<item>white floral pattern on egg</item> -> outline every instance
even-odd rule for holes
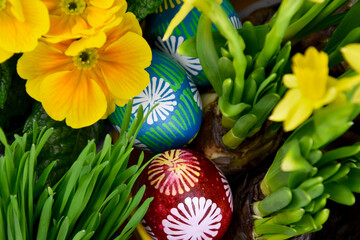
[[[209,160],[199,153],[185,149],[173,149],[164,152],[150,162],[140,176],[140,185],[144,184],[146,188],[144,199],[150,197],[154,198],[144,218],[148,232],[152,237],[161,240],[171,239],[176,240],[181,240],[185,239],[189,240],[208,239],[220,240],[225,233],[230,222],[233,209],[232,202],[232,197],[230,187],[225,177],[217,167]]]
[[[200,129],[202,118],[202,107],[200,95],[194,83],[188,77],[188,75],[180,65],[164,54],[156,50],[153,50],[153,57],[151,66],[146,69],[150,76],[150,83],[139,95],[133,98],[132,119],[136,116],[140,105],[144,108],[144,117],[153,108],[138,134],[134,145],[143,150],[149,150],[156,153],[164,151],[169,149],[182,147],[189,143],[196,135]],[[115,126],[120,126],[125,113],[125,107],[117,107],[114,113],[109,116],[110,122]]]

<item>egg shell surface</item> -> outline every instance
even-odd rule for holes
[[[226,231],[230,223],[233,210],[233,201],[230,187],[225,177],[219,169],[209,160],[199,153],[185,149],[173,149],[164,152],[158,157],[152,160],[149,165],[145,168],[140,177],[140,185],[145,185],[146,189],[143,199],[154,198],[142,222],[149,235],[154,239],[162,240],[169,239],[211,239],[218,240],[222,238]]]
[[[192,141],[195,137],[200,129],[202,118],[202,105],[200,95],[196,86],[188,77],[185,71],[180,65],[170,58],[157,50],[152,50],[153,58],[150,66],[146,70],[150,76],[150,82],[146,89],[140,94],[133,98],[133,106],[131,115],[131,119],[135,118],[140,105],[142,105],[144,110],[144,116],[154,107],[138,133],[135,143],[135,146],[143,150],[147,150],[156,153],[162,152],[169,149],[182,147]],[[122,123],[124,117],[126,106],[122,107],[117,106],[115,112],[109,116],[110,122],[119,129]]]
[[[193,80],[196,85],[201,86],[211,85],[210,84],[201,66],[198,58],[183,56],[177,53],[178,47],[188,38],[196,35],[197,27],[201,13],[195,8],[192,10],[174,30],[170,38],[166,41],[162,41],[162,38],[170,22],[179,10],[183,3],[179,0],[164,0],[164,2],[156,11],[156,12],[148,16],[146,20],[146,27],[144,33],[149,43],[154,47],[168,55],[182,65]],[[241,28],[241,23],[236,11],[228,0],[223,0],[222,6],[232,23],[237,29]]]

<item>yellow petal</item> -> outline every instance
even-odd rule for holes
[[[104,53],[99,56],[98,64],[102,71],[108,87],[115,98],[124,99],[129,99],[141,93],[149,83],[149,75],[144,69],[150,65],[152,55],[151,50],[147,42],[142,37],[135,33],[129,32],[108,47]]]
[[[284,85],[288,88],[297,88],[298,86],[297,79],[295,75],[293,74],[285,74],[283,78]]]
[[[26,21],[25,20],[25,18],[21,2],[20,0],[8,0],[11,5],[11,12],[17,20],[17,21],[22,22]]]
[[[321,99],[324,95],[326,91],[327,86],[328,70],[328,56],[323,52],[318,52],[314,47],[310,47],[306,50],[305,55],[296,54],[293,59],[293,71],[297,79],[298,86],[303,96],[307,98],[315,101]]]
[[[297,89],[290,89],[281,100],[275,107],[272,114],[269,118],[270,120],[275,121],[283,121],[287,118],[290,111],[301,99],[301,92]]]
[[[49,11],[51,11],[59,7],[59,2],[61,1],[47,0],[42,0],[42,1],[46,6]]]
[[[360,73],[360,44],[358,43],[354,43],[352,44],[346,45],[345,47],[341,48],[341,51],[345,59],[349,64],[356,72]]]
[[[89,1],[90,5],[91,5],[95,6],[99,8],[103,8],[104,9],[109,8],[113,5],[114,1],[115,0],[91,0]]]
[[[0,47],[0,64],[4,62],[8,59],[13,55],[13,53],[5,50]]]
[[[74,56],[79,55],[77,54],[85,49],[92,48],[101,48],[104,44],[106,41],[106,35],[104,32],[100,31],[101,32],[98,32],[94,35],[89,37],[85,37],[75,41],[71,43],[67,50],[65,52],[66,55],[70,56]]]
[[[142,31],[139,23],[134,14],[128,11],[125,15],[116,19],[122,21],[117,26],[112,28],[107,31],[106,32],[107,37],[107,41],[104,46],[105,48],[111,44],[112,43],[116,41],[128,32],[133,32],[139,34],[137,35],[142,35]]]
[[[32,79],[45,76],[59,71],[72,70],[74,67],[72,57],[65,56],[63,52],[51,45],[43,42],[39,42],[38,46],[32,52],[24,53],[18,61],[17,66],[17,71],[20,76],[24,79]]]
[[[49,30],[49,18],[48,11],[44,3],[38,0],[22,0],[22,9],[25,17],[25,21],[19,21],[9,12],[5,10],[0,11],[0,45],[4,50],[17,53],[22,52],[30,51],[34,49],[38,43],[38,39]]]
[[[355,92],[352,97],[351,101],[355,103],[360,104],[360,87],[358,87],[355,91]]]
[[[177,13],[173,18],[170,23],[164,35],[162,40],[165,41],[169,38],[174,30],[183,20],[194,7],[193,4],[194,1],[192,0],[193,1],[188,1],[183,4],[180,9]]]
[[[284,123],[284,127],[283,127],[285,131],[291,131],[298,127],[300,125],[311,116],[313,109],[311,103],[307,101],[301,101],[290,110],[288,115],[287,118]]]
[[[343,78],[337,81],[338,85],[337,83],[336,88],[340,91],[348,91],[350,90],[355,86],[360,84],[360,74],[357,74],[357,75],[350,77]]]
[[[56,120],[62,120],[66,118],[66,123],[73,128],[79,128],[88,126],[93,124],[103,116],[106,110],[107,105],[105,96],[101,89],[95,81],[89,78],[85,74],[78,71],[73,72],[67,71],[55,73],[45,78],[41,86],[42,102],[44,108],[49,115],[51,117]]]
[[[35,78],[27,80],[25,85],[26,87],[26,91],[28,94],[30,96],[36,100],[40,102],[42,101],[42,96],[40,91],[43,80],[43,78],[39,77],[37,78]]]
[[[107,9],[100,9],[96,7],[91,6],[87,7],[87,20],[90,26],[97,28],[103,26],[107,20],[108,21],[111,18],[112,14],[111,15]]]
[[[324,97],[321,101],[322,101],[321,105],[314,104],[314,108],[317,109],[333,101],[334,101],[338,94],[338,89],[337,91],[336,87],[329,87]]]

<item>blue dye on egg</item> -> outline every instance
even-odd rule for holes
[[[191,81],[183,68],[177,63],[167,56],[156,50],[152,50],[153,56],[151,65],[146,69],[150,76],[150,83],[144,91],[133,99],[132,119],[136,116],[139,105],[143,106],[145,116],[154,105],[158,104],[149,115],[139,132],[135,142],[135,146],[143,150],[147,150],[156,153],[170,149],[183,147],[193,139],[199,131],[202,119],[202,108],[200,95],[195,84]],[[117,106],[115,112],[109,116],[110,122],[119,129],[121,125],[125,112],[126,106],[122,107]]]
[[[197,86],[203,86],[210,85],[210,83],[207,79],[205,74],[200,64],[199,59],[180,55],[177,52],[178,47],[187,39],[195,35],[197,30],[198,21],[201,14],[196,8],[193,9],[182,22],[182,23],[177,26],[169,39],[164,42],[161,40],[171,20],[179,10],[182,4],[182,0],[164,0],[164,3],[157,9],[155,13],[150,15],[146,20],[146,28],[144,33],[149,42],[156,48],[172,58],[183,66],[186,71],[191,77]],[[236,11],[228,0],[223,0],[222,6],[232,23],[237,29],[241,28],[241,23]]]

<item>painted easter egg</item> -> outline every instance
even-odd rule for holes
[[[191,142],[199,131],[202,119],[202,107],[200,95],[195,84],[188,77],[184,69],[177,63],[167,56],[156,50],[152,50],[153,55],[151,65],[146,70],[150,76],[150,82],[140,95],[133,98],[132,119],[136,116],[139,106],[142,105],[144,112],[144,116],[153,108],[138,134],[135,142],[135,146],[143,150],[147,150],[155,153],[162,152],[169,149],[181,147]],[[109,120],[119,131],[125,112],[126,106],[122,107],[117,106],[115,112],[109,116]]]
[[[233,209],[233,202],[231,190],[225,177],[219,169],[209,160],[199,153],[185,149],[172,149],[164,152],[159,156],[151,161],[141,174],[140,179],[140,183],[146,186],[144,198],[154,197],[142,222],[144,227],[152,238],[160,240],[170,239],[179,240],[202,239],[212,239],[217,240],[222,238],[226,231],[230,223]]]
[[[144,33],[149,42],[158,49],[174,59],[183,66],[186,71],[192,78],[196,85],[210,85],[200,64],[199,59],[180,55],[177,52],[178,47],[188,38],[193,36],[196,34],[198,21],[201,14],[196,8],[193,9],[181,23],[181,24],[177,26],[169,39],[164,42],[163,43],[162,38],[171,20],[179,10],[182,4],[183,4],[181,0],[164,0],[164,3],[158,8],[154,14],[149,15],[146,21],[146,28]],[[222,6],[228,15],[230,20],[236,28],[241,28],[241,23],[235,10],[228,0],[223,0]]]

